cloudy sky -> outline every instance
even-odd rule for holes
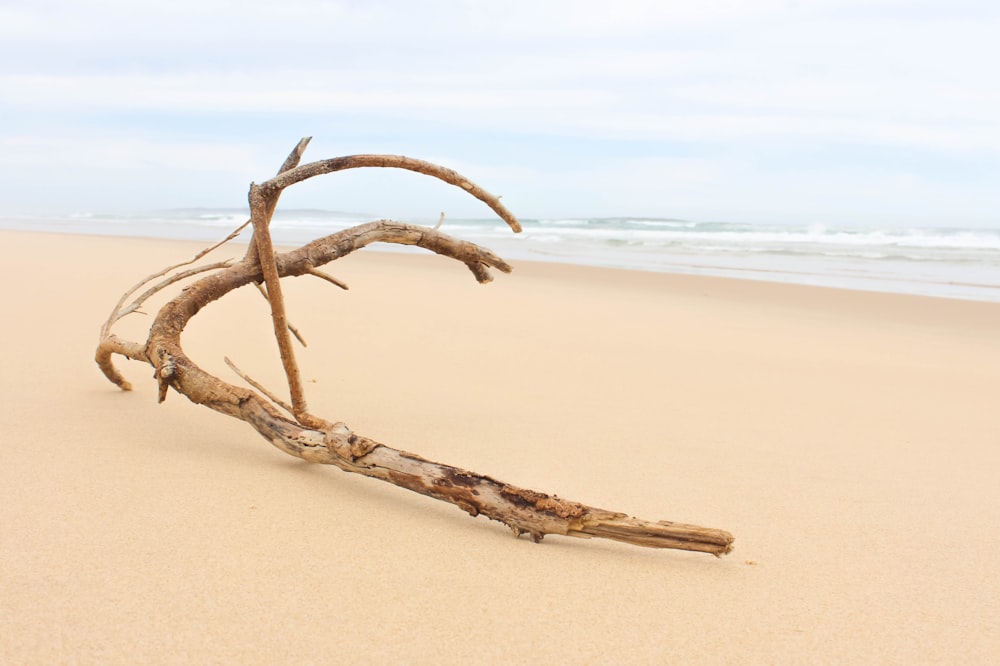
[[[248,183],[269,177],[301,135],[314,136],[306,161],[362,152],[405,154],[449,165],[498,195],[521,217],[645,216],[738,221],[1000,224],[1000,2],[956,0],[601,0],[266,0],[0,0],[0,213],[104,212],[159,208],[244,206]],[[324,208],[399,217],[489,216],[489,210],[449,187],[414,174],[371,170],[326,176],[288,191],[283,206]]]

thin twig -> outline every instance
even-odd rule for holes
[[[124,315],[119,314],[126,301],[137,291],[150,282],[178,268],[194,263],[211,252],[234,239],[251,223],[249,219],[234,230],[224,239],[200,251],[191,259],[168,267],[148,276],[136,284],[124,293],[101,329],[101,338],[107,337],[110,333],[111,326]],[[145,300],[149,296],[139,299]],[[165,283],[164,287],[170,285]]]
[[[224,357],[224,361],[230,368],[236,374],[242,379],[274,403],[286,411],[290,415],[294,416],[294,412],[291,406],[286,403],[272,393],[262,385],[250,377],[231,361],[228,357]]]
[[[311,275],[315,276],[327,281],[344,290],[348,290],[349,288],[347,284],[340,280],[328,274],[311,267],[309,267],[306,272]]]
[[[138,312],[143,303],[158,292],[171,285],[182,280],[204,272],[228,267],[232,263],[233,259],[228,259],[224,261],[198,267],[177,273],[151,287],[126,307],[122,308],[115,319],[115,322],[133,312]]]

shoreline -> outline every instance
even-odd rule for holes
[[[161,405],[149,366],[115,359],[136,390],[123,394],[105,380],[92,361],[100,324],[121,294],[144,275],[193,256],[204,243],[2,231],[0,277],[7,285],[0,418],[0,661],[14,663],[240,662],[297,663],[329,659],[360,662],[501,663],[511,658],[511,637],[534,660],[612,662],[990,662],[1000,653],[1000,557],[999,418],[994,403],[1000,368],[1000,308],[991,303],[730,279],[524,262],[482,286],[457,262],[426,254],[357,252],[323,268],[351,286],[346,292],[309,277],[286,279],[289,317],[310,344],[298,352],[311,411],[392,446],[517,485],[647,519],[699,524],[733,532],[736,549],[724,558],[553,536],[536,545],[500,525],[393,486],[286,456],[243,423],[170,394]],[[184,332],[185,351],[207,371],[234,383],[224,355],[272,390],[284,385],[265,302],[252,289],[240,289],[200,311]],[[151,318],[139,315],[121,321],[117,333],[141,341]]]
[[[562,260],[558,257],[547,258],[529,257],[497,251],[487,243],[485,245],[510,262],[588,268],[644,274],[683,277],[695,277],[789,285],[863,293],[873,293],[983,303],[1000,303],[1000,287],[984,283],[955,281],[939,282],[929,280],[909,279],[906,284],[926,284],[944,288],[971,288],[977,290],[976,296],[953,293],[921,293],[899,288],[900,279],[870,275],[858,279],[854,285],[829,284],[818,274],[772,268],[758,268],[744,267],[738,271],[723,265],[681,263],[673,264],[671,268],[657,269],[567,260]],[[16,227],[0,228],[0,233],[18,233],[93,238],[115,238],[168,243],[190,243],[199,248],[208,247],[225,238],[225,233],[206,235],[205,240],[151,235],[110,233],[84,233],[73,231],[32,230]],[[397,254],[420,254],[426,252],[414,247],[380,244],[376,244],[365,249],[366,252]],[[231,240],[226,246],[246,246],[250,241],[248,237]],[[291,249],[299,245],[276,241],[274,246],[284,250]],[[867,285],[885,285],[897,282],[897,289],[875,288]],[[800,279],[782,279],[794,275]]]

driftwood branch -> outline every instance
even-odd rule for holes
[[[318,268],[375,242],[414,245],[464,263],[481,284],[491,281],[490,269],[509,273],[512,268],[492,251],[428,228],[384,219],[333,233],[288,252],[275,254],[268,227],[280,194],[287,187],[314,176],[362,166],[400,168],[423,173],[464,189],[494,210],[515,232],[521,229],[517,219],[495,197],[452,170],[403,156],[357,155],[299,165],[308,138],[298,144],[272,180],[251,185],[249,197],[254,238],[241,262],[215,264],[182,272],[185,277],[208,272],[158,310],[145,343],[125,341],[110,333],[113,323],[136,308],[124,305],[132,294],[187,262],[150,276],[123,296],[102,329],[96,361],[108,379],[126,391],[132,388],[111,362],[114,353],[153,365],[161,402],[172,388],[195,403],[247,422],[272,444],[290,455],[382,480],[455,505],[474,516],[483,515],[508,525],[516,535],[527,534],[537,542],[547,534],[606,538],[642,546],[679,549],[723,555],[731,550],[733,537],[726,531],[663,521],[648,521],[517,487],[480,474],[424,459],[357,434],[342,422],[330,422],[308,413],[291,342],[280,282],[282,278],[310,274],[347,288]],[[232,369],[258,391],[232,385],[204,371],[184,353],[179,338],[190,319],[207,305],[239,287],[265,282],[274,330],[291,397],[289,405],[226,361]],[[171,276],[144,291],[140,301],[183,278]]]

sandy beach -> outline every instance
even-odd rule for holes
[[[263,663],[986,663],[1000,660],[1000,450],[1000,304],[523,262],[484,287],[459,263],[430,255],[362,251],[327,267],[350,291],[308,277],[285,280],[290,317],[310,345],[299,354],[311,410],[390,445],[517,484],[632,515],[729,529],[736,549],[724,557],[551,536],[537,545],[495,523],[387,484],[287,457],[246,425],[172,395],[159,406],[150,366],[118,360],[137,390],[122,393],[103,378],[92,360],[100,326],[122,292],[148,273],[194,255],[199,243],[0,232],[4,361],[0,384],[0,662],[6,664]],[[222,356],[277,391],[284,383],[265,302],[245,288],[200,312],[184,335],[185,349],[203,368],[236,383]],[[151,318],[136,314],[116,329],[122,336],[143,340]]]

